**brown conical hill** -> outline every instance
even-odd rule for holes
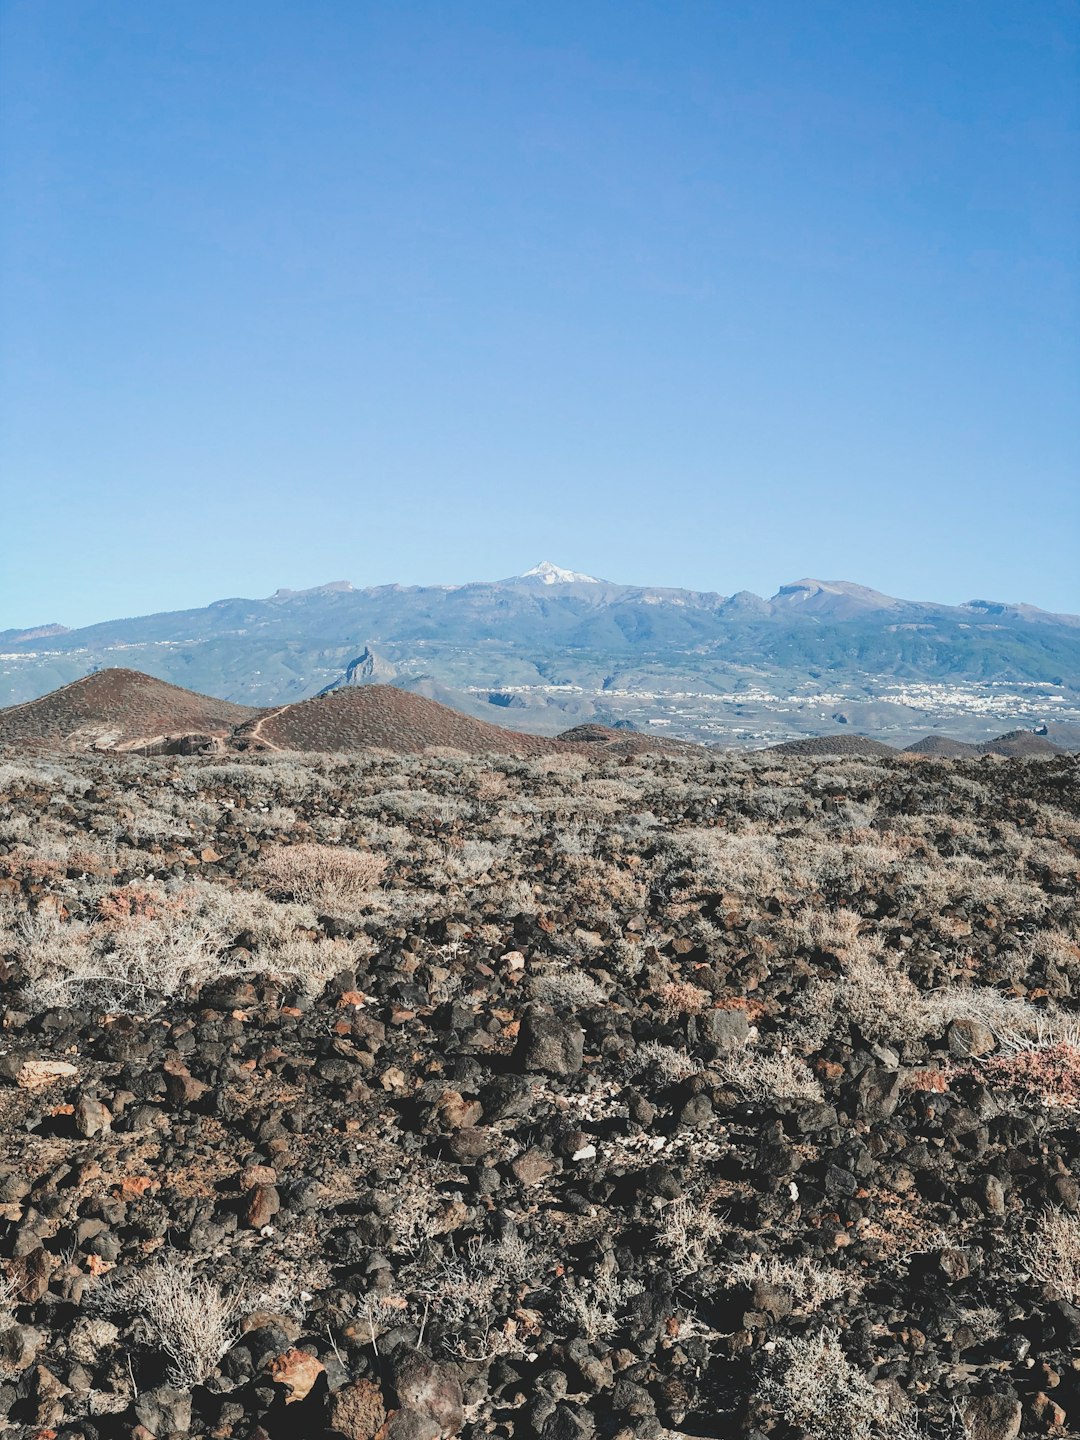
[[[981,753],[977,745],[940,735],[929,735],[906,747],[904,753],[948,759],[953,758],[976,757]]]
[[[121,750],[158,749],[184,737],[200,737],[208,743],[226,738],[237,726],[261,713],[252,708],[204,696],[130,669],[116,667],[95,672],[35,700],[0,710],[0,744],[21,748],[49,748]]]
[[[554,741],[511,731],[460,713],[427,698],[388,685],[370,684],[358,687],[342,688],[250,720],[237,731],[234,741],[283,750],[330,752],[382,749],[398,753],[418,753],[434,747],[452,748],[473,754],[491,753],[537,755],[564,748]]]
[[[644,753],[658,753],[677,754],[701,749],[688,742],[642,734],[632,730],[610,727],[594,722],[587,722],[563,731],[555,737],[558,741],[576,748],[587,747],[590,751],[632,757]]]
[[[1055,744],[1045,736],[1029,730],[1016,729],[976,746],[978,754],[992,754],[1009,758],[1038,757],[1052,756],[1067,753],[1061,746]]]
[[[895,748],[866,736],[843,734],[802,738],[767,747],[769,753],[803,756],[807,758],[857,756],[876,758],[894,756],[899,753]]]

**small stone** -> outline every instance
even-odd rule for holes
[[[27,1304],[36,1304],[47,1292],[52,1274],[58,1263],[55,1257],[39,1245],[10,1262],[8,1269],[9,1279],[20,1300]]]
[[[430,1417],[408,1407],[404,1407],[391,1414],[384,1430],[380,1434],[379,1440],[440,1440],[442,1432],[437,1422]]]
[[[476,1126],[483,1114],[483,1107],[478,1100],[466,1100],[455,1090],[447,1090],[436,1104],[436,1115],[443,1128],[451,1130]]]
[[[825,1194],[832,1199],[851,1198],[858,1189],[858,1182],[854,1174],[849,1170],[831,1164],[827,1167],[824,1183]]]
[[[77,1067],[67,1062],[30,1059],[20,1059],[14,1056],[0,1057],[0,1076],[12,1080],[20,1088],[33,1090],[61,1080],[69,1079],[78,1074]]]
[[[588,1440],[595,1432],[595,1420],[589,1411],[560,1403],[544,1423],[541,1432],[542,1440]]]
[[[287,1405],[305,1399],[325,1369],[316,1356],[294,1347],[276,1357],[269,1367],[269,1374],[274,1383],[281,1386],[286,1391],[285,1400]]]
[[[899,1071],[882,1068],[869,1067],[860,1074],[851,1089],[859,1116],[870,1121],[887,1119],[895,1112],[901,1096],[902,1076]]]
[[[450,1234],[459,1229],[467,1222],[470,1213],[468,1208],[460,1199],[449,1197],[436,1209],[429,1222],[431,1234],[434,1236]]]
[[[967,1278],[970,1274],[970,1262],[964,1251],[950,1248],[943,1250],[940,1254],[938,1263],[942,1273],[951,1284]]]
[[[198,1100],[209,1088],[205,1083],[192,1076],[183,1062],[175,1059],[165,1061],[163,1068],[166,1078],[166,1093],[170,1101],[177,1105],[188,1105]]]
[[[751,1298],[754,1309],[761,1312],[773,1320],[778,1320],[791,1314],[793,1303],[792,1294],[782,1287],[759,1280],[753,1284]]]
[[[74,1322],[68,1336],[68,1353],[70,1358],[88,1367],[94,1367],[101,1363],[101,1358],[115,1343],[120,1333],[118,1327],[103,1318],[83,1316]]]
[[[471,1163],[490,1153],[496,1142],[496,1137],[488,1127],[468,1126],[454,1131],[449,1140],[449,1148],[455,1160],[461,1163]]]
[[[749,1038],[750,1028],[746,1011],[740,1008],[716,1008],[706,1012],[697,1020],[700,1037],[722,1054],[731,1054],[745,1046]]]
[[[372,1440],[386,1421],[386,1411],[380,1387],[371,1380],[360,1379],[344,1386],[332,1396],[328,1410],[328,1421],[330,1429],[338,1432],[349,1440]]]
[[[264,1164],[252,1164],[245,1167],[239,1178],[239,1188],[244,1191],[248,1191],[257,1186],[275,1186],[277,1181],[277,1171],[273,1166]]]
[[[950,1054],[961,1059],[985,1056],[997,1048],[997,1042],[992,1030],[982,1022],[970,1017],[960,1017],[950,1023],[947,1033],[947,1041]]]
[[[39,1351],[45,1340],[44,1334],[32,1326],[16,1324],[0,1333],[0,1366],[16,1372],[28,1369],[34,1362]]]
[[[1031,1412],[1041,1432],[1053,1435],[1062,1434],[1068,1417],[1064,1408],[1043,1392],[1038,1392],[1031,1403]]]
[[[454,1367],[428,1359],[420,1354],[411,1354],[398,1368],[395,1375],[395,1388],[402,1407],[436,1423],[442,1436],[448,1437],[457,1435],[464,1423],[463,1394],[460,1380]]]
[[[100,1100],[87,1096],[81,1096],[75,1107],[74,1120],[76,1132],[84,1138],[91,1138],[96,1135],[110,1133],[112,1122],[112,1113]]]
[[[512,1162],[510,1167],[512,1175],[521,1184],[528,1187],[538,1184],[550,1174],[554,1168],[554,1160],[539,1149],[534,1148],[526,1151]]]
[[[675,1173],[670,1167],[656,1163],[639,1170],[633,1177],[635,1188],[639,1197],[647,1199],[656,1198],[669,1201],[681,1198],[684,1191]]]
[[[983,1177],[978,1186],[978,1196],[987,1214],[998,1217],[1003,1217],[1005,1213],[1005,1192],[1001,1181],[996,1175],[988,1174]]]
[[[272,1185],[255,1185],[248,1194],[243,1213],[244,1223],[251,1228],[262,1230],[280,1210],[280,1198],[276,1187]]]
[[[695,1129],[703,1129],[710,1125],[714,1117],[714,1108],[708,1095],[703,1092],[689,1098],[682,1107],[678,1116],[678,1124],[683,1127]]]

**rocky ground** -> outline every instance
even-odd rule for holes
[[[179,1436],[432,1440],[438,1437],[739,1437],[743,1440],[939,1436],[972,1440],[1080,1433],[1080,925],[1080,761],[1044,760],[571,754],[481,760],[446,751],[424,756],[0,759],[0,1411],[9,1434],[78,1440]]]

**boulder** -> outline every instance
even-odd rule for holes
[[[454,1367],[434,1361],[418,1353],[414,1353],[407,1356],[396,1368],[394,1380],[396,1392],[402,1408],[433,1422],[438,1428],[438,1433],[444,1437],[456,1436],[464,1424],[463,1394],[460,1379]]]
[[[529,1009],[522,1021],[515,1058],[524,1072],[539,1072],[558,1077],[566,1077],[579,1072],[583,1062],[584,1032],[575,1020],[562,1018],[550,1013]]]
[[[1015,1440],[1019,1434],[1022,1421],[1022,1407],[1020,1401],[1013,1396],[1001,1395],[985,1395],[968,1398],[961,1409],[969,1440]]]
[[[332,1396],[328,1409],[327,1418],[330,1429],[341,1434],[348,1440],[373,1440],[386,1420],[386,1411],[380,1387],[370,1379],[360,1379],[344,1386]]]
[[[191,1425],[192,1400],[190,1392],[180,1391],[166,1384],[140,1393],[134,1403],[134,1411],[141,1424],[155,1437],[188,1433]]]

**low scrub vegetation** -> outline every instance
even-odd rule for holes
[[[1080,921],[1080,764],[1072,758],[1026,761],[621,753],[471,757],[447,748],[415,756],[85,757],[0,762],[0,1418],[11,1432],[96,1440],[136,1434],[246,1435],[605,1436],[725,1435],[763,1440],[950,1440],[1080,1433],[1074,1349],[1080,1296]]]

